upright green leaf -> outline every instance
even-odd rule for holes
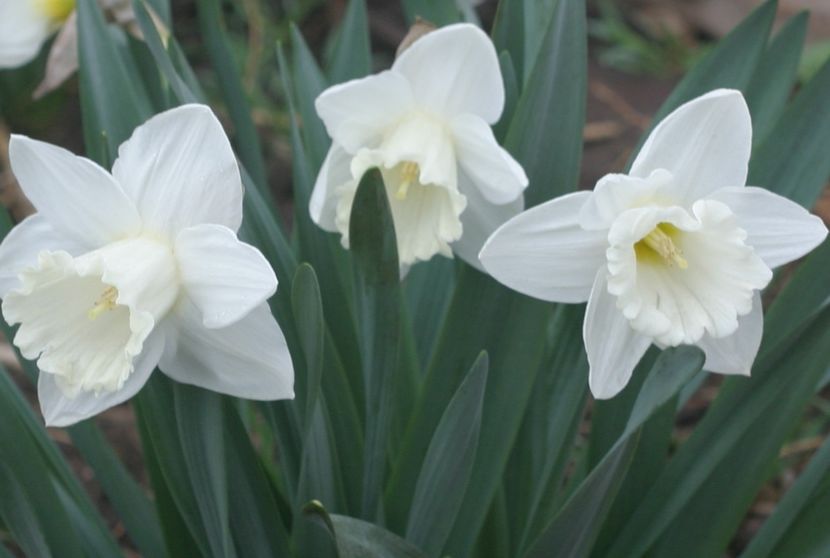
[[[830,351],[830,313],[825,309],[793,347],[775,358],[768,358],[760,367],[756,366],[751,379],[733,378],[726,382],[717,398],[695,430],[655,481],[607,553],[609,557],[640,555],[651,548],[654,556],[695,556],[719,554],[726,545],[766,476],[767,467],[777,458],[778,450],[814,391],[819,379],[825,373]]]
[[[438,425],[425,457],[423,466],[416,485],[405,537],[431,556],[439,556],[454,523],[468,484],[478,445],[482,408],[487,375],[488,361],[486,353],[481,353],[446,409]]]
[[[507,52],[515,71],[516,78],[524,76],[525,58],[524,27],[525,23],[524,12],[526,3],[521,0],[499,0],[497,9],[493,24],[492,39],[498,53]],[[532,68],[532,63],[527,65]]]
[[[399,268],[395,232],[386,192],[380,172],[375,168],[363,175],[355,195],[350,222],[350,243],[354,258],[354,281],[360,344],[366,395],[366,432],[365,439],[362,516],[371,519],[377,517],[385,477],[387,440],[398,358],[401,308]]]
[[[110,31],[95,0],[79,0],[77,6],[79,74],[81,105],[84,116],[84,136],[88,156],[106,166],[115,154],[119,145],[130,136],[137,123],[142,122],[153,113],[139,80],[132,77],[137,71],[126,50],[126,43],[118,44]]]
[[[699,349],[691,347],[680,347],[665,351],[658,359],[638,395],[621,437],[570,498],[550,525],[533,545],[527,556],[534,558],[553,555],[572,557],[587,556],[591,551],[601,526],[633,456],[642,426],[654,412],[675,396],[680,390],[703,367],[704,357]]]
[[[582,131],[584,126],[587,89],[587,50],[585,5],[583,0],[558,0],[543,41],[540,52],[519,100],[507,135],[506,148],[518,157],[528,175],[529,186],[525,193],[525,204],[529,207],[577,189],[582,151]]]
[[[252,177],[254,182],[268,200],[267,179],[260,140],[251,116],[250,106],[243,87],[239,73],[228,46],[222,28],[222,16],[220,0],[199,0],[197,13],[202,38],[208,55],[217,74],[219,85],[235,128],[235,136],[241,160]]]
[[[227,445],[227,470],[230,524],[238,556],[257,557],[289,556],[289,538],[285,524],[286,519],[282,516],[275,500],[273,490],[239,416],[229,399],[225,399],[224,437]]]
[[[583,320],[584,308],[580,305],[564,305],[557,307],[546,338],[548,350],[541,364],[533,391],[507,472],[506,477],[515,480],[505,486],[511,529],[514,533],[514,553],[519,554],[539,533],[552,518],[556,506],[560,504],[563,477],[571,452],[577,429],[582,419],[587,390],[588,364],[583,345],[581,324]]]
[[[777,7],[777,0],[767,0],[726,36],[699,62],[686,74],[657,112],[652,119],[652,128],[677,107],[690,100],[717,88],[733,88],[742,90],[746,89],[758,65],[765,48]],[[632,154],[632,161],[647,136],[645,133],[641,138],[638,147]]]
[[[146,555],[164,557],[166,552],[158,517],[143,489],[131,476],[101,433],[92,422],[86,421],[69,428],[73,444],[92,468],[99,483],[118,514],[134,544]]]
[[[451,24],[459,21],[461,17],[461,12],[458,8],[454,0],[401,0],[407,21],[410,25],[420,18],[440,26]]]
[[[826,146],[830,143],[830,112],[827,101],[830,96],[830,60],[828,60],[783,113],[762,144],[756,149],[750,166],[749,183],[764,186],[777,193],[783,195],[808,208],[812,207],[822,191],[830,173],[830,160],[827,156]]]
[[[410,543],[394,534],[374,524],[350,517],[335,514],[329,515],[323,507],[317,502],[313,502],[305,508],[305,513],[317,521],[329,534],[336,542],[337,550],[339,558],[427,558],[424,554]]]
[[[756,146],[767,134],[785,106],[794,85],[807,30],[808,14],[804,12],[792,18],[787,23],[770,43],[761,59],[747,88],[747,102],[752,116],[753,132],[753,142]]]
[[[787,492],[777,505],[772,515],[766,520],[761,528],[755,535],[746,550],[741,554],[741,558],[763,558],[774,555],[785,556],[807,555],[806,553],[798,554],[777,549],[788,545],[787,539],[795,539],[793,531],[798,529],[797,524],[810,513],[810,508],[821,499],[820,492],[823,484],[830,489],[830,438],[828,438],[812,458],[808,466],[801,474],[796,482]],[[830,498],[830,490],[824,490],[829,494],[825,499]],[[823,521],[827,522],[825,514]]]
[[[322,304],[319,287],[313,268],[307,264],[303,264],[298,267],[292,286],[292,302],[299,340],[302,347],[305,364],[305,374],[297,375],[297,382],[298,402],[303,409],[306,425],[310,423],[314,404],[318,396],[323,367],[325,331]]]
[[[336,39],[333,45],[331,58],[327,66],[327,73],[330,83],[336,84],[368,75],[371,71],[371,56],[369,26],[365,0],[350,0],[347,7],[343,20],[337,32]]]
[[[183,460],[182,465],[186,467],[187,474],[212,555],[225,557],[234,556],[235,552],[231,538],[229,525],[227,475],[226,471],[224,433],[221,396],[216,393],[174,382],[173,389],[176,421]]]

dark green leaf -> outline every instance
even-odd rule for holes
[[[487,376],[488,360],[486,353],[482,353],[473,365],[465,380],[459,387],[442,416],[426,454],[423,466],[416,485],[406,531],[406,538],[425,551],[426,555],[437,556],[443,547],[454,523],[468,484],[478,445],[482,407]]]
[[[327,72],[330,83],[337,84],[348,80],[367,76],[371,71],[371,57],[369,28],[365,0],[350,0],[333,46],[332,56],[327,68]]]
[[[305,418],[304,425],[310,424],[319,392],[323,366],[324,348],[324,325],[322,304],[319,287],[313,268],[307,264],[303,264],[298,267],[292,286],[292,305],[294,313],[298,337],[303,350],[306,369],[304,374],[297,375],[297,381],[298,403],[302,406]]]
[[[405,15],[409,24],[412,24],[419,18],[426,20],[438,26],[443,26],[459,21],[461,16],[461,12],[456,5],[454,0],[402,0]]]
[[[823,484],[830,488],[830,438],[828,438],[812,458],[808,466],[801,474],[796,482],[787,492],[776,507],[774,512],[765,522],[760,530],[756,533],[747,549],[741,554],[741,558],[763,558],[774,555],[783,556],[806,556],[808,553],[797,553],[780,550],[773,552],[778,547],[785,547],[798,536],[793,531],[799,530],[798,523],[808,521],[806,517],[810,511],[821,498],[819,494]],[[830,490],[824,498],[830,502]],[[826,523],[826,514],[822,513],[822,520]],[[826,506],[821,509],[826,511]],[[825,539],[830,543],[830,538]]]
[[[81,105],[84,116],[84,136],[88,156],[106,166],[115,154],[119,145],[131,135],[134,127],[154,113],[138,79],[133,79],[137,72],[126,48],[126,42],[118,44],[110,32],[97,3],[93,0],[79,0],[77,7],[79,70]]]
[[[213,556],[229,557],[235,555],[230,533],[228,510],[228,495],[221,396],[216,393],[174,382],[173,389],[176,421],[183,460],[196,502],[198,512],[208,538],[208,543]]]
[[[684,103],[717,88],[733,88],[743,90],[747,88],[764,51],[777,7],[777,0],[767,0],[740,24],[718,43],[716,47],[690,70],[672,92],[652,119],[652,128],[672,111]],[[637,149],[632,152],[632,161],[647,136],[644,134]]]
[[[507,136],[505,145],[524,167],[529,179],[529,186],[525,193],[525,205],[530,207],[576,189],[579,177],[587,88],[587,50],[585,5],[583,0],[557,0],[556,8],[544,38],[539,55],[517,105]]]
[[[399,267],[394,226],[382,177],[376,168],[363,175],[355,195],[350,222],[350,241],[354,259],[354,281],[360,344],[366,393],[366,432],[365,439],[362,516],[373,519],[378,514],[386,464],[386,448],[398,359],[401,299],[399,277]]]
[[[424,554],[410,543],[394,534],[374,524],[350,517],[335,514],[329,515],[319,502],[311,502],[303,511],[317,521],[329,534],[336,542],[339,558],[427,558]]]
[[[830,143],[830,108],[827,101],[830,96],[830,60],[828,60],[808,84],[802,89],[771,130],[767,138],[754,152],[750,167],[749,184],[764,186],[808,208],[812,207],[822,191],[830,174],[830,158],[825,147]]]
[[[222,16],[220,0],[200,0],[196,3],[200,30],[206,51],[217,74],[218,82],[235,128],[237,142],[241,159],[262,194],[267,197],[267,179],[262,154],[262,147],[251,116],[250,106],[243,88],[238,69],[228,47],[222,28]]]
[[[570,498],[547,529],[532,546],[527,556],[537,558],[554,554],[558,556],[581,557],[589,554],[630,463],[640,435],[640,429],[654,412],[673,398],[680,390],[703,367],[704,357],[699,349],[691,347],[680,347],[665,351],[658,358],[638,395],[621,437]]]
[[[747,88],[747,101],[752,116],[753,130],[753,143],[757,145],[767,134],[786,104],[794,85],[805,37],[807,32],[808,14],[804,12],[792,18],[781,30],[767,48]]]

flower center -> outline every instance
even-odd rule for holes
[[[118,289],[112,286],[108,286],[103,292],[91,309],[87,313],[88,320],[95,320],[103,314],[114,309],[117,306],[116,302],[118,295]]]
[[[688,268],[688,262],[684,257],[681,249],[677,246],[676,241],[677,237],[680,233],[678,228],[669,223],[659,223],[655,228],[639,241],[634,246],[638,261],[658,261],[671,266],[677,265],[677,267],[684,270]]]
[[[405,200],[410,186],[419,179],[420,173],[420,169],[417,163],[411,161],[407,161],[400,164],[400,183],[394,196],[399,200]]]
[[[62,22],[66,20],[75,8],[75,0],[34,0],[35,5],[38,10],[47,17],[54,21]]]

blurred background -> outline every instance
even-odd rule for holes
[[[762,0],[589,0],[589,89],[581,187],[590,189],[603,174],[621,170],[650,119],[682,75],[712,44],[736,26]],[[233,0],[224,4],[228,34],[240,69],[266,153],[269,181],[289,229],[291,216],[291,157],[288,136],[289,120],[276,61],[275,43],[288,43],[293,21],[320,60],[330,56],[331,38],[346,8],[346,0]],[[9,132],[29,135],[83,153],[83,143],[76,77],[39,101],[32,101],[32,92],[43,76],[48,44],[35,62],[14,71],[0,71],[0,201],[15,222],[32,211],[8,171],[7,144]],[[780,466],[771,476],[733,542],[733,551],[743,548],[830,430],[830,391],[817,395],[799,428],[782,451]],[[830,0],[779,0],[778,26],[804,9],[811,12],[809,32],[799,71],[799,84],[807,80],[830,55]],[[195,7],[191,0],[172,0],[174,32],[216,110],[226,123],[216,81],[202,47]],[[376,70],[388,67],[408,28],[399,1],[367,0]],[[133,474],[146,483],[139,442],[129,406],[121,406],[96,418]],[[118,535],[124,530],[95,482],[91,471],[81,460],[62,430],[51,431]],[[675,442],[683,441],[706,409],[721,381],[713,376],[681,414],[675,430]],[[455,0],[479,21],[486,30],[490,28],[497,6],[497,1]],[[0,337],[0,361],[17,374],[19,383],[36,405],[33,387],[23,379],[10,346]],[[830,223],[830,188],[826,190],[815,211]],[[133,553],[125,540],[125,553]]]

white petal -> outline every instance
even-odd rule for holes
[[[488,240],[481,252],[480,258],[485,268],[494,278],[513,289],[528,295],[545,300],[571,303],[582,302],[588,300],[597,270],[604,266],[607,243],[606,231],[585,231],[579,224],[580,209],[591,196],[591,192],[576,192],[555,199],[535,207],[515,217],[500,227]]]
[[[606,271],[601,269],[596,276],[586,310],[583,328],[583,336],[589,364],[589,388],[596,399],[607,399],[615,396],[626,386],[638,362],[651,344],[651,339],[636,332],[616,306],[616,300],[607,290]]]
[[[492,42],[484,32],[474,25],[461,23],[444,27],[428,33],[416,41],[399,56],[393,65],[392,70],[404,74],[411,84],[415,102],[426,109],[451,118],[459,114],[470,113],[480,116],[489,124],[495,123],[500,117],[504,104],[504,86],[496,52]]]
[[[452,250],[455,254],[480,271],[485,272],[484,267],[479,259],[479,255],[485,243],[492,233],[510,219],[521,213],[524,208],[524,199],[522,195],[509,203],[501,205],[496,205],[486,200],[482,194],[465,172],[461,171],[459,175],[459,189],[466,199],[467,205],[460,218],[463,229],[461,236],[452,246]]]
[[[223,225],[236,232],[241,224],[243,188],[237,162],[228,139],[221,125],[208,106],[201,105],[185,105],[157,115],[137,128],[130,139],[120,146],[118,158],[113,168],[113,174],[134,202],[147,228],[174,238],[177,231],[190,226],[209,223]]]
[[[519,197],[528,185],[528,179],[523,169],[506,150],[499,146],[490,127],[479,117],[471,114],[464,114],[453,119],[451,124],[458,162],[461,167],[474,182],[487,200],[495,204],[507,204]]]
[[[608,174],[604,176],[597,182],[592,195],[580,209],[579,222],[583,228],[591,230],[606,230],[610,228],[617,217],[626,210],[640,206],[654,204],[660,201],[660,192],[671,184],[672,176],[669,172],[663,169],[654,170],[646,179],[622,174]]]
[[[89,391],[81,391],[74,397],[67,397],[57,383],[55,375],[41,372],[38,382],[38,399],[47,427],[62,427],[71,425],[100,413],[131,398],[144,386],[158,363],[164,347],[164,336],[155,332],[146,339],[142,353],[136,358],[134,371],[118,391],[97,393]]]
[[[738,225],[748,233],[747,242],[771,269],[802,257],[824,241],[828,231],[826,226],[820,218],[811,214],[801,206],[784,197],[758,187],[734,187],[721,189],[711,194],[710,198],[723,202],[735,213]]]
[[[258,249],[237,239],[234,231],[219,225],[200,225],[182,230],[176,240],[175,249],[183,287],[202,314],[204,327],[219,328],[227,326],[239,320],[265,301],[276,292],[277,278],[266,259]]]
[[[416,113],[404,119],[389,130],[379,150],[382,157],[382,164],[389,169],[400,163],[407,161],[417,163],[419,167],[418,181],[423,184],[432,184],[455,190],[457,186],[457,166],[452,136],[442,122]],[[352,175],[356,178],[362,175],[362,170],[353,168]]]
[[[219,329],[203,328],[201,314],[185,296],[181,302],[175,318],[166,325],[170,334],[159,367],[166,374],[177,381],[237,397],[258,400],[290,399],[294,397],[293,388],[294,377],[292,361],[282,332],[267,304],[262,304],[241,320],[227,327]]]
[[[309,211],[312,219],[318,226],[330,232],[337,232],[337,227],[335,221],[338,195],[336,191],[338,187],[348,182],[352,179],[350,167],[352,157],[338,143],[333,143],[319,171],[309,203]]]
[[[715,373],[735,375],[749,375],[760,346],[763,332],[763,313],[760,293],[756,292],[753,301],[753,307],[750,313],[740,317],[738,328],[732,335],[717,339],[706,334],[697,345],[705,352],[706,358],[704,369]]]
[[[0,4],[0,69],[18,67],[29,62],[36,57],[43,43],[50,34],[51,23],[48,18],[37,10],[34,2],[27,0],[3,0]]]
[[[362,147],[372,148],[377,146],[386,128],[399,119],[412,108],[412,92],[408,82],[404,76],[396,72],[385,71],[375,75],[350,81],[330,87],[321,93],[315,102],[317,113],[323,121],[330,136],[350,153],[354,153]]]
[[[9,291],[20,286],[19,273],[26,267],[36,265],[39,253],[44,250],[51,251],[65,251],[72,255],[77,255],[89,248],[73,241],[55,230],[42,215],[38,213],[28,217],[12,229],[6,236],[0,246],[0,298],[4,298]]]
[[[644,178],[657,169],[667,169],[674,177],[675,203],[687,206],[717,189],[728,186],[741,186],[745,185],[752,142],[752,134],[750,114],[742,94],[735,90],[719,89],[687,102],[668,115],[652,132],[642,148],[631,168],[631,175]]]
[[[14,134],[11,139],[9,153],[12,170],[25,194],[35,207],[57,231],[75,242],[90,246],[98,246],[140,231],[141,224],[136,208],[110,174],[90,160],[77,156],[62,148]]]

